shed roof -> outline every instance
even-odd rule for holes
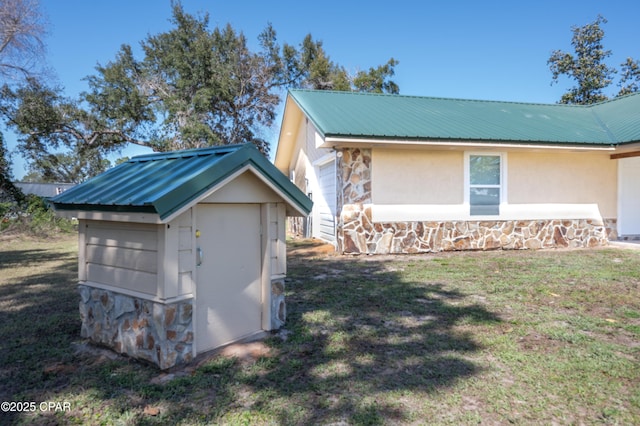
[[[292,90],[288,93],[324,137],[343,137],[353,138],[518,142],[525,143],[536,142],[609,146],[640,141],[640,94],[635,94],[588,106],[487,101],[348,92],[301,90]]]
[[[152,154],[137,156],[51,199],[56,210],[83,210],[107,212],[136,213],[148,213],[157,214],[162,221],[191,204],[195,203],[217,185],[249,168],[268,185],[282,196],[300,214],[306,215],[311,211],[312,202],[251,144],[243,144]]]

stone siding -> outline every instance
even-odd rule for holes
[[[276,330],[280,328],[285,324],[286,320],[285,286],[285,281],[283,277],[282,279],[272,280],[271,285],[271,329]]]
[[[80,284],[78,287],[80,295],[81,336],[97,344],[112,348],[115,352],[153,363],[164,370],[177,365],[189,363],[193,358],[193,344],[194,336],[192,299],[171,304],[165,304]]]
[[[343,227],[342,244],[342,252],[346,254],[358,254],[362,253],[375,254],[431,252],[466,250],[523,249],[596,247],[608,244],[607,230],[602,222],[588,219],[570,220],[529,220],[507,221],[430,221],[379,223],[372,223],[371,218],[370,207],[366,206],[361,209],[350,207],[344,217],[354,218]]]
[[[337,209],[339,213],[336,231],[337,248],[339,252],[347,254],[357,240],[362,248],[366,247],[366,241],[363,240],[365,231],[364,227],[371,227],[371,221],[364,223],[360,221],[361,215],[356,213],[363,210],[363,206],[371,203],[371,190],[372,186],[371,177],[371,149],[344,149],[338,157],[336,172]]]
[[[372,254],[408,253],[467,250],[514,249],[533,249],[563,247],[594,247],[608,244],[609,238],[615,235],[616,222],[614,218],[602,221],[587,219],[557,220],[423,221],[385,223],[373,222],[371,211],[371,149],[344,149],[338,161],[337,174],[338,206],[339,216],[337,231],[338,251],[347,254],[367,253]]]

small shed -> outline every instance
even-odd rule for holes
[[[79,284],[82,336],[124,354],[149,361],[164,369],[190,362],[196,355],[268,330],[278,329],[285,322],[284,280],[286,272],[285,216],[307,216],[313,203],[251,144],[245,144],[138,156],[55,197],[51,201],[58,214],[75,217],[79,219]]]

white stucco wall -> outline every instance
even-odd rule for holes
[[[508,199],[510,204],[544,204],[548,203],[567,204],[597,204],[603,217],[617,217],[617,160],[610,160],[609,153],[569,152],[540,153],[534,152],[509,152],[508,157]]]
[[[471,216],[465,200],[465,150],[407,149],[374,148],[372,152],[372,215],[375,222],[439,220],[467,220],[569,219],[586,218],[590,219],[615,218],[617,213],[617,162],[609,159],[609,153],[577,152],[536,152],[521,150],[491,150],[503,156],[503,195],[499,216]]]

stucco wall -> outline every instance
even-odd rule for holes
[[[406,150],[374,149],[372,153],[372,201],[376,204],[461,204],[463,200],[464,183],[463,176],[463,152],[423,150]]]
[[[513,151],[504,151],[504,194],[500,217],[494,219],[536,219],[615,218],[617,214],[617,162],[609,159],[609,153]],[[464,205],[465,184],[464,180],[465,152],[410,149],[388,149],[374,148],[372,152],[372,186],[373,220],[381,222],[399,220],[470,220],[469,207]]]
[[[525,152],[509,152],[508,157],[508,200],[509,204],[552,203],[581,204],[593,203],[597,204],[603,217],[617,217],[617,161],[611,160],[608,153],[569,153],[559,152],[547,153]]]

